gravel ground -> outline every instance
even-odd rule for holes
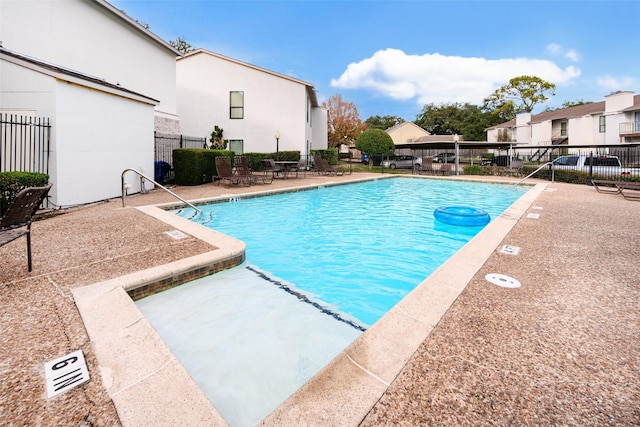
[[[497,249],[363,421],[362,425],[596,425],[640,425],[640,326],[638,260],[640,252],[640,205],[616,195],[600,194],[588,186],[552,183],[535,203],[540,219],[522,218],[502,243],[520,247],[518,255],[506,255]],[[27,273],[24,238],[0,247],[0,302],[2,309],[0,328],[0,419],[3,425],[120,425],[118,415],[103,387],[91,345],[70,293],[70,289],[216,249],[193,238],[176,241],[164,234],[170,227],[130,207],[122,208],[120,199],[77,209],[33,224],[33,272]],[[45,399],[43,363],[82,348],[92,377],[90,382],[52,399]],[[327,181],[346,180],[349,176],[328,178],[309,175],[305,179],[277,180],[271,185],[226,188],[210,185],[172,189],[188,200]],[[127,207],[172,201],[168,194],[157,190],[127,198]],[[503,273],[521,281],[521,289],[500,288],[483,280],[486,273]]]

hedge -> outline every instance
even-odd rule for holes
[[[11,171],[7,172],[0,172],[0,216],[3,214],[19,192],[23,189],[29,187],[39,187],[46,186],[49,181],[49,177],[47,174],[31,172],[26,172]]]
[[[268,159],[277,159],[283,161],[298,161],[300,158],[300,151],[295,150],[293,151],[280,151],[276,153],[266,153],[250,152],[242,154],[247,160],[247,164],[249,168],[254,171],[260,171],[264,170],[264,165],[263,160]]]
[[[322,150],[311,150],[311,155],[320,155],[324,159],[331,165],[336,165],[339,160],[339,152],[338,148],[330,148]]]
[[[175,177],[175,184],[189,186],[197,185],[212,182],[213,176],[217,175],[215,164],[215,157],[222,156],[233,158],[235,152],[227,150],[217,150],[194,148],[179,148],[173,150],[173,166]]]

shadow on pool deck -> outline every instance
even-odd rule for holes
[[[600,194],[588,186],[551,183],[534,203],[539,219],[522,218],[485,263],[361,423],[365,425],[394,424],[492,424],[523,423],[572,425],[639,424],[640,372],[640,280],[637,275],[637,258],[640,247],[640,205],[619,196]],[[122,209],[120,199],[79,209],[33,224],[33,273],[27,273],[25,242],[18,240],[0,248],[0,302],[2,306],[0,365],[0,417],[11,424],[77,425],[84,419],[96,425],[119,425],[120,418],[103,385],[94,350],[72,298],[71,289],[217,249],[212,245],[193,238],[175,240],[164,234],[173,228],[130,207]],[[85,351],[92,381],[55,398],[45,399],[43,363],[78,349]],[[189,200],[290,186],[351,179],[310,176],[303,180],[275,181],[273,185],[231,188],[210,185],[175,188],[176,193]],[[157,190],[127,198],[128,207],[172,201],[170,196]],[[522,282],[520,289],[499,288],[483,280],[487,273],[504,273]],[[498,249],[505,244],[521,247],[517,255],[502,254]],[[356,179],[367,174],[353,174]]]

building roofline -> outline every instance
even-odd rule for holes
[[[201,54],[207,55],[249,68],[287,80],[299,84],[304,85],[307,89],[313,107],[319,107],[316,91],[314,85],[308,82],[285,75],[268,69],[257,66],[232,58],[201,48],[188,53],[182,57],[177,58],[177,61],[182,61]]]
[[[136,31],[141,33],[172,53],[176,56],[181,56],[183,54],[166,41],[148,29],[144,27],[137,21],[129,16],[124,12],[118,9],[106,1],[104,0],[91,0],[96,4],[100,6],[124,22]]]
[[[110,83],[103,79],[66,68],[15,52],[8,50],[0,45],[0,60],[4,60],[63,81],[99,90],[141,102],[153,105],[158,105],[160,101],[142,94],[127,89],[117,84]]]
[[[539,123],[546,121],[562,119],[569,119],[605,113],[605,100],[597,102],[573,106],[552,111],[544,112],[532,115],[528,123],[529,125]],[[621,110],[621,112],[625,112],[640,111],[640,95],[635,95],[633,106]],[[513,128],[516,124],[516,120],[511,120],[506,122],[489,127],[487,130],[506,128]]]
[[[427,135],[431,135],[428,131],[413,122],[408,121],[404,121],[406,122],[399,123],[385,130],[388,133],[398,128],[402,127],[406,125],[412,125],[426,133]]]

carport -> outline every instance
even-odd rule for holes
[[[455,154],[455,174],[459,176],[459,157],[460,149],[479,149],[486,150],[491,149],[504,150],[508,150],[509,155],[512,156],[512,148],[518,144],[514,142],[498,142],[476,141],[462,141],[458,135],[430,135],[420,138],[413,142],[404,142],[395,144],[395,149],[411,149],[415,156],[417,150],[454,150]]]

